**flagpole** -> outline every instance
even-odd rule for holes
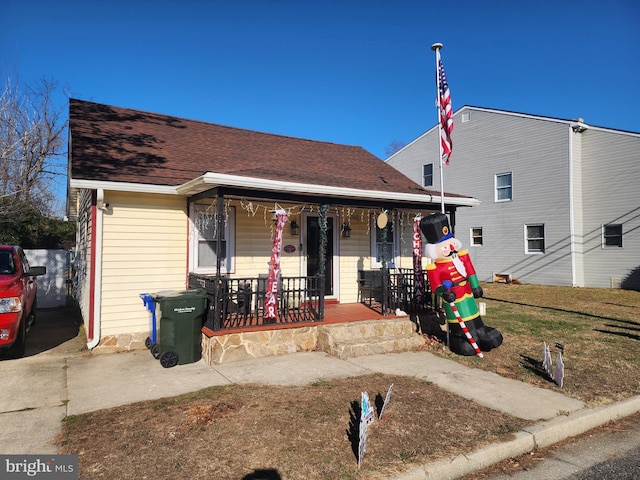
[[[443,159],[443,153],[441,137],[442,135],[441,128],[442,130],[440,107],[441,109],[440,86],[440,73],[439,69],[440,55],[440,50],[444,45],[441,43],[435,43],[430,47],[436,54],[436,81],[437,99],[436,106],[438,117],[437,121],[438,125],[438,134],[439,156],[440,178],[441,202],[441,213],[445,214],[444,191]]]

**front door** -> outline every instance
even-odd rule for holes
[[[320,216],[311,214],[303,215],[303,227],[302,236],[303,242],[301,246],[302,252],[302,275],[311,276],[320,274],[320,239],[321,235],[320,228]],[[331,215],[327,215],[327,241],[324,265],[325,283],[325,296],[337,296],[337,268],[336,248],[337,238],[335,226],[336,222],[335,218]]]

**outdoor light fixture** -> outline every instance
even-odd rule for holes
[[[291,235],[295,235],[293,236],[299,235],[299,226],[296,221],[297,220],[292,220],[290,225],[291,229]]]
[[[346,238],[349,238],[351,234],[351,228],[347,222],[344,222],[342,226],[342,236]]]

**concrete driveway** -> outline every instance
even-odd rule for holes
[[[56,448],[50,444],[51,433],[59,430],[61,421],[67,413],[67,358],[83,355],[84,339],[79,334],[80,318],[78,313],[71,309],[58,309],[39,310],[37,321],[28,334],[25,357],[21,359],[0,359],[0,378],[2,378],[2,389],[0,395],[0,430],[3,434],[0,438],[0,451],[4,454],[56,454]]]

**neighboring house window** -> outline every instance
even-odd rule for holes
[[[474,246],[479,246],[483,245],[483,231],[482,227],[472,227],[471,230],[471,245]]]
[[[529,253],[538,254],[545,252],[545,235],[544,224],[535,224],[531,225],[525,225],[525,253]]]
[[[607,224],[602,226],[603,236],[603,242],[602,244],[603,248],[610,247],[622,247],[622,224]]]
[[[394,223],[390,218],[385,229],[378,228],[374,217],[371,229],[372,233],[371,237],[372,241],[372,268],[382,268],[382,256],[384,251],[386,255],[386,264],[389,269],[395,267],[395,260],[397,249],[397,244]]]
[[[226,207],[225,210],[224,228],[218,233],[218,225],[216,207],[209,205],[195,205],[194,214],[194,224],[195,228],[193,253],[194,257],[194,272],[215,272],[217,260],[216,254],[218,246],[218,242],[221,242],[221,270],[224,272],[229,272],[233,269],[232,260],[234,239],[235,209],[232,207]]]
[[[497,174],[495,177],[495,202],[508,201],[512,201],[512,172],[507,173]]]
[[[429,164],[427,164],[423,165],[423,185],[424,187],[428,187],[433,186],[433,163]]]

